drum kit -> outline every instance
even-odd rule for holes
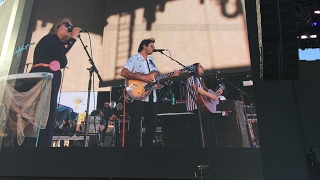
[[[120,119],[115,116],[116,117],[111,119],[113,120],[108,122],[108,127],[113,133],[113,135],[110,143],[110,147],[120,147],[121,145],[122,140],[121,136],[122,130],[122,122],[123,122],[122,118],[124,115],[122,114]],[[115,101],[111,101],[109,104],[110,108],[120,111],[124,108],[123,107],[122,103],[116,103]],[[126,114],[125,121],[125,132],[129,130],[129,124],[130,118],[128,114]],[[109,128],[110,127],[112,128]]]
[[[108,127],[107,132],[112,132],[112,138],[110,143],[110,147],[121,147],[122,143],[122,133],[126,133],[128,130],[129,132],[130,124],[130,116],[128,112],[125,113],[127,114],[120,114],[119,116],[120,118],[114,117],[116,118],[114,118],[108,122]],[[122,103],[117,103],[113,101],[112,100],[109,104],[109,106],[113,109],[120,111],[124,108],[123,107]],[[154,141],[155,146],[162,146],[162,142],[161,135],[156,135]],[[143,128],[143,122],[144,118],[142,116],[141,120],[140,141],[140,145],[142,148],[142,139],[145,128]],[[124,132],[123,131],[124,128]]]

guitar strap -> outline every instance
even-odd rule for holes
[[[152,100],[153,102],[153,90],[152,90],[149,96],[149,101]],[[151,72],[150,69],[149,65],[148,60],[146,60],[149,72],[150,73]]]
[[[149,65],[148,60],[146,60],[149,72],[150,73],[151,72],[150,69]]]
[[[199,77],[200,76],[193,75],[194,83],[197,84],[195,80],[196,80],[196,77],[198,79],[201,85],[204,90],[208,91],[208,89],[205,84],[204,79]],[[191,96],[194,101],[197,102],[198,100],[196,93],[195,95],[193,95],[191,94],[194,94],[190,92],[191,90],[187,89],[189,91],[189,95],[190,94],[193,96]]]
[[[204,78],[202,78],[198,76],[194,75],[199,81],[201,85],[204,90],[208,91],[208,89],[204,81]],[[196,83],[195,81],[194,83]]]
[[[198,101],[197,95],[198,96],[197,94],[193,94],[191,89],[192,89],[191,85],[189,90],[189,88],[187,88],[188,93],[190,94],[192,99],[196,102]],[[194,76],[190,76],[193,78],[194,84],[197,84],[195,80],[197,79],[195,78],[199,78],[197,76],[193,75]]]
[[[198,77],[202,87],[203,87],[204,90],[208,91],[208,87],[207,89],[206,85],[204,81],[204,78],[202,78]]]

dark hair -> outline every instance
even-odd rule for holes
[[[101,110],[93,110],[90,115],[91,116],[96,116],[101,113]]]
[[[147,46],[151,43],[154,43],[155,41],[155,39],[153,38],[149,38],[147,39],[143,39],[140,44],[138,50],[138,52],[141,52],[143,48],[144,45]]]
[[[200,63],[194,63],[193,66],[195,66],[195,71],[190,73],[189,72],[189,77],[195,75],[195,76],[199,76],[198,71],[198,65],[199,67]]]
[[[195,66],[195,71],[191,71],[188,76],[188,78],[192,76],[199,77],[198,70],[198,66],[199,68],[200,63],[195,63],[191,65],[194,66]]]

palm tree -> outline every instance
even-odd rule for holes
[[[77,106],[83,102],[81,98],[77,98],[72,101],[76,104],[76,105],[74,109],[75,109],[75,110],[79,107]]]

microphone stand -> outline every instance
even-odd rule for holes
[[[27,63],[23,64],[18,67],[19,69],[23,67],[24,67],[24,73],[27,73],[28,67],[31,63]]]
[[[28,67],[31,63],[26,63],[25,66],[26,66],[25,71],[25,73],[27,73]]]
[[[160,52],[160,53],[171,59],[171,60],[176,62],[184,68],[187,67],[181,63],[180,62],[165,54],[161,51]]]
[[[89,74],[88,89],[87,103],[86,112],[85,122],[84,135],[84,146],[87,147],[88,147],[88,143],[86,139],[87,139],[88,123],[89,104],[90,100],[90,96],[92,81],[92,75],[94,71],[96,73],[98,77],[100,82],[102,82],[102,79],[93,61],[93,60],[87,50],[87,46],[85,45],[84,44],[82,40],[80,35],[78,35],[79,38],[87,55],[92,66],[89,68],[86,69],[89,70]]]
[[[239,88],[229,81],[227,77],[223,76],[222,77],[221,79],[223,80],[236,89],[237,89],[240,94],[241,98],[241,103],[242,111],[244,114],[246,126],[247,132],[250,139],[249,138],[250,146],[253,147],[252,133],[251,133],[248,121],[247,112],[246,114],[244,99],[244,95],[249,96],[247,97],[251,98],[251,96]]]
[[[198,99],[199,95],[198,88],[198,80],[197,82],[195,75],[194,77],[194,81],[196,84],[196,90],[195,94],[197,95],[197,98],[193,97],[194,99],[197,103],[198,116],[199,120],[201,134],[202,146],[203,147],[205,147],[204,136],[203,128],[202,123],[202,118],[201,114],[200,105]],[[171,60],[176,62],[180,65],[185,68],[186,66],[181,63],[180,62],[165,54],[161,51],[160,52],[160,53],[171,59]]]
[[[199,98],[199,94],[198,87],[200,82],[197,81],[197,78],[194,74],[193,79],[194,77],[194,81],[196,85],[196,92],[197,98],[194,99],[197,101],[197,108],[199,121],[201,134],[202,146],[203,147],[205,147],[204,137],[202,118],[200,107],[200,104],[198,98]]]

